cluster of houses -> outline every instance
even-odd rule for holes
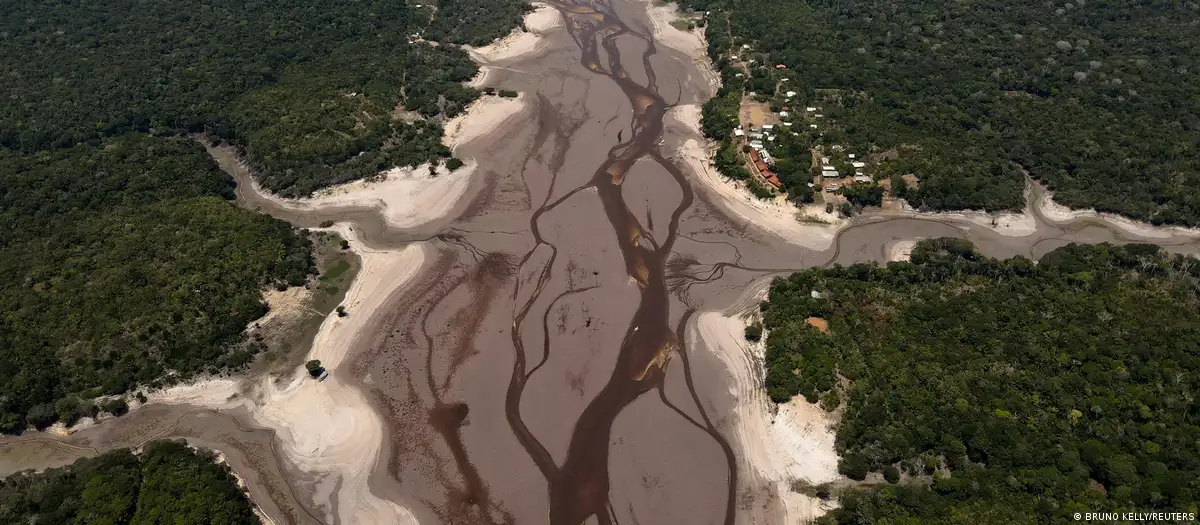
[[[857,159],[855,154],[852,153],[847,155],[854,172],[854,176],[843,178],[843,175],[837,171],[836,167],[832,165],[831,160],[827,155],[820,158],[821,170],[820,176],[823,183],[823,189],[827,192],[834,192],[849,184],[858,183],[869,183],[873,179],[862,171],[866,167],[866,163]]]
[[[750,145],[749,157],[751,162],[764,179],[776,189],[781,188],[782,184],[777,175],[769,170],[774,161],[764,145],[763,141],[771,142],[775,140],[775,126],[771,124],[765,124],[760,127],[752,127],[748,133],[739,126],[734,131],[734,135],[742,140],[743,145]]]

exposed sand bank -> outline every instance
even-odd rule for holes
[[[759,515],[758,511],[743,513],[744,522],[759,523],[801,523],[822,516],[834,505],[791,490],[791,483],[799,479],[813,485],[837,480],[837,456],[834,446],[833,420],[825,411],[799,397],[775,408],[762,387],[762,363],[765,347],[762,343],[751,345],[744,337],[744,329],[750,323],[747,315],[727,315],[717,312],[703,312],[696,317],[696,332],[706,347],[713,351],[726,365],[731,378],[730,393],[735,399],[732,436],[738,449],[739,470],[749,477],[745,481],[750,490],[761,490],[763,485],[773,486],[782,507],[783,516]]]
[[[281,291],[270,287],[263,292],[263,299],[268,308],[267,314],[252,323],[249,328],[265,328],[277,322],[289,323],[309,313],[309,301],[313,294],[313,290],[304,286],[293,286]]]
[[[169,404],[190,404],[214,408],[245,407],[258,423],[275,430],[283,454],[296,467],[311,475],[337,477],[341,486],[326,504],[329,509],[336,505],[341,523],[415,523],[415,517],[400,505],[374,496],[367,486],[368,474],[374,467],[384,441],[383,421],[361,391],[340,376],[337,368],[362,336],[371,317],[416,274],[425,258],[424,246],[417,244],[398,250],[374,250],[367,248],[347,225],[339,224],[332,229],[352,242],[362,259],[362,270],[350,288],[343,303],[349,315],[341,318],[332,313],[323,324],[306,359],[319,359],[331,374],[325,381],[317,382],[298,369],[287,386],[277,387],[273,377],[265,377],[257,385],[246,385],[239,379],[215,378],[152,393],[149,397],[154,402]]]
[[[1065,223],[1080,219],[1092,219],[1099,220],[1127,233],[1141,237],[1156,239],[1163,239],[1175,236],[1200,237],[1200,228],[1168,227],[1156,226],[1117,215],[1106,213],[1100,213],[1093,209],[1072,209],[1053,201],[1053,193],[1044,189],[1033,204],[1042,217],[1049,221],[1057,223]]]
[[[237,485],[245,494],[248,500],[251,498],[248,490],[248,486],[243,477],[236,472],[225,454],[217,450],[204,449],[200,447],[188,445],[194,450],[205,450],[213,453],[215,462],[221,465],[228,467]],[[263,525],[277,525],[276,521],[270,517],[256,504],[250,499],[252,512],[261,521]]]
[[[926,219],[970,222],[988,229],[1002,235],[1009,237],[1023,237],[1035,234],[1037,230],[1037,221],[1028,208],[1021,213],[991,213],[980,211],[934,212],[919,212],[905,202],[901,211],[881,214],[890,217],[901,216]]]
[[[712,69],[707,57],[707,44],[703,29],[683,30],[671,25],[671,22],[680,19],[678,5],[674,3],[663,3],[651,2],[647,10],[655,42],[682,52],[695,59],[703,62],[708,67],[700,69]]]
[[[886,249],[887,256],[886,259],[888,262],[901,261],[910,261],[912,252],[918,240],[902,240],[890,244]]]
[[[709,193],[718,196],[717,202],[726,211],[746,222],[779,236],[792,243],[816,250],[826,249],[834,242],[837,231],[848,222],[832,214],[826,213],[823,206],[811,205],[799,208],[781,196],[773,200],[763,200],[753,196],[743,185],[727,179],[719,174],[711,163],[709,154],[703,142],[694,138],[685,139],[676,156],[690,167],[690,172],[696,175],[696,181]],[[675,107],[668,116],[699,135],[700,107],[694,104]]]
[[[508,98],[496,96],[484,96],[473,102],[463,114],[448,121],[444,127],[443,142],[453,151],[461,145],[503,126],[512,119],[519,117],[522,111],[526,106],[528,99],[526,94],[518,94],[517,98]]]
[[[303,212],[342,207],[371,207],[379,209],[382,216],[389,226],[397,228],[414,227],[443,216],[452,210],[454,206],[467,189],[477,163],[468,160],[465,166],[452,172],[440,165],[435,176],[430,174],[429,163],[410,168],[395,168],[382,173],[374,180],[360,180],[320,190],[311,197],[299,199],[287,199],[268,192],[255,183],[253,190],[256,194],[285,210]]]
[[[550,44],[545,34],[564,25],[563,18],[557,9],[545,4],[535,3],[535,9],[524,16],[524,30],[517,28],[507,36],[488,45],[480,47],[461,46],[480,67],[480,73],[468,84],[474,87],[486,86],[489,70],[496,68],[503,68],[503,63],[513,61],[519,58],[526,58],[548,49]]]

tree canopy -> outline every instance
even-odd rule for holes
[[[135,455],[128,449],[120,449],[92,458],[81,459],[69,466],[36,473],[19,473],[0,481],[0,523],[47,523],[105,525],[158,525],[179,524],[256,525],[260,523],[246,496],[238,486],[228,467],[215,463],[212,453],[191,450],[184,443],[157,440],[146,445],[143,452]]]
[[[238,366],[251,360],[258,346],[243,335],[247,324],[264,313],[263,286],[302,285],[315,270],[308,238],[283,222],[233,205],[234,183],[189,135],[197,133],[240,147],[265,187],[287,196],[305,195],[321,187],[370,176],[388,168],[449,158],[440,122],[462,111],[479,93],[462,84],[478,71],[458,43],[481,44],[516,28],[526,8],[519,0],[445,0],[416,4],[378,0],[288,1],[59,2],[22,0],[7,4],[0,22],[0,230],[0,299],[0,366],[0,432],[15,432],[95,413],[93,398]]]
[[[828,408],[841,404],[844,412],[836,437],[841,472],[855,479],[896,466],[913,478],[902,486],[851,492],[825,521],[832,523],[899,522],[942,523],[1042,523],[1064,520],[1071,512],[1127,509],[1196,510],[1200,472],[1200,417],[1191,394],[1200,386],[1192,373],[1200,364],[1200,260],[1166,255],[1152,245],[1070,245],[1047,254],[1036,264],[1022,257],[999,261],[979,255],[969,243],[955,238],[919,242],[910,262],[813,269],[774,281],[765,307],[767,387],[772,398],[780,402],[799,394]],[[805,321],[812,316],[826,320],[830,334],[822,333]]]
[[[42,427],[72,410],[54,410],[55,402],[75,395],[85,398],[122,393],[137,384],[152,385],[168,371],[180,379],[248,362],[255,348],[242,334],[248,323],[266,313],[260,291],[268,284],[301,285],[315,269],[309,240],[282,221],[237,207],[225,199],[232,196],[232,183],[199,145],[187,139],[131,135],[103,140],[99,146],[83,145],[25,155],[0,155],[0,171],[6,183],[0,194],[0,272],[9,277],[0,281],[0,299],[6,306],[0,320],[0,364],[7,372],[0,376],[0,425],[5,432],[21,431],[27,422]]]
[[[1059,202],[1074,207],[1092,207],[1153,223],[1200,225],[1200,157],[1192,153],[1200,146],[1200,33],[1194,26],[1200,7],[1190,2],[1141,2],[1125,0],[1083,2],[985,1],[944,2],[881,0],[847,2],[828,0],[689,0],[688,5],[712,12],[706,31],[713,60],[725,68],[728,54],[740,53],[758,63],[744,79],[722,74],[725,81],[768,96],[783,88],[798,92],[796,105],[821,103],[829,128],[820,142],[843,142],[854,150],[895,151],[900,155],[882,174],[911,172],[921,177],[920,189],[906,195],[914,205],[931,209],[1016,209],[1022,207],[1024,173],[1049,184]]]
[[[462,84],[478,71],[460,47],[426,42],[421,37],[443,39],[441,44],[485,42],[503,35],[519,23],[525,7],[521,1],[444,0],[421,5],[378,0],[354,1],[146,2],[127,0],[100,3],[25,1],[9,6],[0,25],[0,67],[6,76],[0,112],[0,148],[29,152],[90,142],[131,131],[154,133],[204,132],[231,142],[247,152],[265,187],[289,196],[305,195],[320,187],[369,176],[396,165],[412,165],[450,155],[441,142],[440,118],[455,116],[478,94]],[[415,118],[396,118],[405,110],[415,112]]]

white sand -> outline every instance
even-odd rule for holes
[[[715,93],[720,85],[720,75],[713,67],[712,63],[707,54],[707,43],[703,29],[698,28],[691,31],[681,30],[669,24],[678,18],[678,6],[673,3],[656,4],[652,2],[648,5],[647,13],[652,26],[653,37],[656,43],[679,51],[690,58],[700,76],[708,85],[710,93]]]
[[[340,522],[345,523],[416,523],[415,517],[403,507],[377,497],[370,492],[367,482],[384,442],[384,421],[361,391],[352,387],[339,368],[348,350],[357,344],[373,314],[392,298],[420,269],[425,257],[424,245],[414,244],[400,250],[373,250],[368,248],[345,223],[332,228],[351,242],[362,259],[362,269],[349,290],[343,303],[349,315],[341,318],[332,313],[322,324],[307,359],[320,359],[330,374],[325,381],[319,382],[309,378],[303,370],[297,370],[291,382],[282,388],[275,386],[274,378],[265,377],[247,397],[234,395],[245,388],[239,379],[211,379],[154,393],[150,397],[154,402],[189,404],[218,408],[246,407],[258,423],[276,431],[282,453],[296,467],[310,474],[340,477],[342,484],[336,495]]]
[[[1022,213],[989,213],[981,211],[941,212],[925,213],[912,211],[911,216],[923,218],[968,221],[991,230],[1002,235],[1012,237],[1022,237],[1034,234],[1037,230],[1036,218],[1027,210]]]
[[[464,45],[463,48],[476,63],[480,64],[480,73],[468,84],[474,87],[485,86],[488,73],[494,69],[504,69],[506,64],[518,58],[525,58],[547,50],[550,46],[546,35],[564,25],[563,18],[558,10],[546,4],[535,3],[535,9],[525,15],[524,22],[527,31],[517,28],[507,36],[486,46],[476,47]]]
[[[892,243],[886,248],[887,258],[887,262],[902,261],[910,261],[912,252],[918,240],[913,240],[903,240]]]
[[[695,180],[709,192],[719,196],[718,202],[726,211],[748,223],[759,227],[792,243],[818,250],[827,249],[832,243],[838,230],[847,223],[844,219],[825,213],[824,206],[814,205],[799,208],[781,196],[773,200],[765,201],[754,197],[743,185],[727,179],[719,174],[711,163],[703,142],[691,138],[686,140],[677,155],[690,169],[695,176]],[[673,108],[668,116],[699,135],[699,125],[700,109],[698,105],[684,105]]]
[[[1021,213],[1005,212],[992,213],[968,210],[953,212],[919,212],[907,203],[901,200],[902,206],[899,211],[880,211],[880,216],[890,217],[901,216],[936,220],[957,221],[967,221],[991,230],[1001,235],[1012,237],[1022,237],[1034,234],[1037,230],[1037,220],[1028,208]],[[1028,197],[1030,188],[1026,188],[1026,197]]]
[[[292,286],[283,291],[279,291],[272,287],[268,287],[263,293],[263,299],[268,308],[268,312],[262,317],[250,324],[247,329],[251,330],[255,327],[264,328],[269,326],[278,320],[284,323],[290,322],[303,316],[309,312],[309,300],[312,296],[313,290],[304,286]]]
[[[1083,218],[1097,219],[1125,232],[1140,237],[1155,239],[1169,238],[1173,236],[1200,237],[1200,228],[1168,227],[1161,227],[1108,213],[1100,213],[1092,209],[1072,209],[1054,202],[1052,193],[1048,191],[1043,191],[1035,204],[1039,212],[1046,220],[1057,223],[1064,223]]]
[[[526,95],[522,93],[515,98],[508,98],[496,96],[483,96],[472,103],[464,113],[448,121],[444,127],[445,133],[442,141],[453,151],[457,150],[459,146],[486,134],[490,131],[503,128],[506,123],[520,116],[522,112],[527,106],[528,99]]]
[[[739,471],[743,473],[744,489],[759,496],[763,486],[773,486],[782,506],[783,517],[762,512],[765,505],[756,505],[742,518],[749,523],[799,523],[819,517],[832,508],[832,504],[792,491],[790,487],[793,480],[803,480],[813,485],[832,481],[838,478],[833,421],[825,411],[800,397],[779,406],[777,414],[772,415],[772,404],[762,385],[762,362],[766,347],[762,343],[751,345],[744,338],[744,330],[748,323],[747,316],[727,315],[717,312],[704,312],[697,316],[696,331],[706,347],[713,351],[727,365],[731,380],[730,390],[735,399],[733,436],[738,453]]]
[[[680,51],[693,58],[701,58],[707,65],[707,45],[703,29],[699,28],[689,31],[674,27],[670,23],[680,18],[677,4],[651,2],[648,8],[647,13],[651,23],[655,42]]]
[[[252,184],[254,192],[284,209],[295,211],[316,211],[339,207],[373,207],[379,209],[389,226],[397,228],[413,227],[443,216],[450,212],[468,188],[471,177],[478,164],[472,161],[467,161],[464,167],[450,173],[443,165],[437,169],[437,176],[430,176],[428,164],[422,164],[414,168],[395,168],[379,175],[379,180],[372,181],[361,180],[320,190],[311,197],[299,199],[287,199],[268,192],[256,183]]]
[[[717,172],[707,150],[707,139],[687,138],[675,156],[689,167],[695,181],[707,191],[718,196],[720,205],[726,212],[795,244],[818,250],[826,249],[834,242],[837,231],[848,222],[835,214],[826,213],[823,205],[810,205],[799,208],[781,195],[773,200],[763,200],[753,196],[744,184],[727,179]],[[682,52],[691,57],[700,74],[709,84],[710,91],[714,93],[719,85],[719,76],[713,69],[706,52],[707,46],[702,30],[686,31],[671,26],[670,22],[678,19],[678,8],[673,4],[656,5],[650,4],[647,11],[652,24],[655,41]],[[701,107],[697,103],[674,106],[667,114],[668,124],[685,128],[692,137],[702,137],[700,126]]]

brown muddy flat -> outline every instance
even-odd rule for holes
[[[391,230],[373,210],[348,208],[301,214],[279,210],[251,194],[246,173],[236,173],[247,203],[307,227],[326,219],[352,220],[365,241],[374,246],[400,246],[420,239],[439,249],[345,366],[387,421],[390,440],[369,480],[372,493],[408,507],[423,524],[733,524],[747,507],[779,505],[740,480],[732,436],[728,376],[720,362],[685,337],[687,320],[697,311],[729,309],[750,283],[772,275],[818,265],[884,259],[888,243],[919,237],[966,236],[989,256],[1038,255],[1069,242],[1137,241],[1095,220],[1056,225],[1040,220],[1037,234],[1007,238],[975,224],[932,218],[862,217],[840,234],[831,249],[821,252],[803,249],[727,216],[718,199],[671,159],[684,137],[694,137],[692,130],[663,127],[668,105],[701,103],[713,94],[690,57],[652,42],[644,3],[553,2],[568,22],[553,34],[551,51],[529,60],[518,59],[488,76],[490,85],[527,93],[527,116],[464,146],[456,153],[481,161],[474,185],[451,216],[413,230]],[[135,445],[152,438],[180,436],[225,452],[250,485],[255,502],[280,523],[318,523],[325,514],[310,511],[312,495],[322,480],[305,479],[275,452],[273,433],[250,426],[245,415],[190,408],[152,406],[60,441],[79,448],[46,452],[46,466],[74,453]],[[1200,253],[1195,239],[1157,239],[1177,252]],[[0,441],[0,447],[49,446],[44,435]]]

